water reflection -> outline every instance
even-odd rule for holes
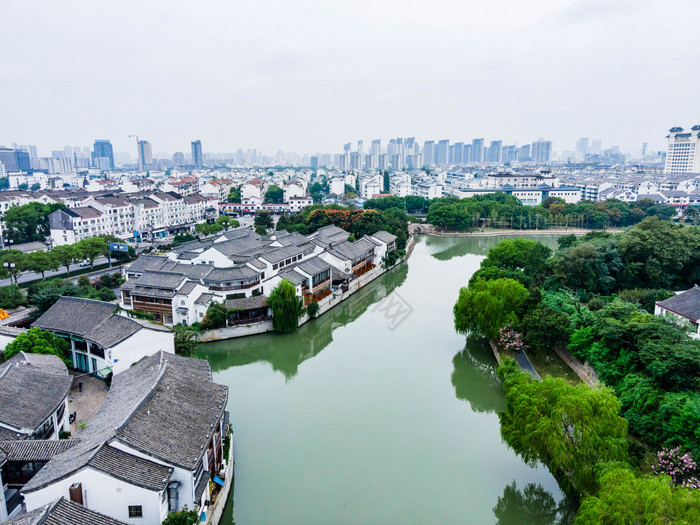
[[[333,341],[333,331],[352,322],[361,316],[371,306],[390,294],[407,280],[408,264],[400,264],[386,274],[358,291],[351,297],[316,319],[305,324],[295,333],[282,336],[272,333],[200,345],[197,357],[208,360],[213,371],[217,372],[232,367],[242,366],[261,361],[268,361],[275,371],[281,372],[288,381],[297,375],[300,364],[317,355]]]
[[[519,490],[514,480],[511,484],[507,485],[493,510],[497,525],[572,525],[576,512],[576,508],[566,497],[558,503],[550,492],[544,489],[540,484],[528,483],[523,490]]]
[[[454,389],[457,398],[468,402],[472,410],[479,412],[497,412],[505,408],[501,386],[501,382],[496,373],[497,364],[494,356],[487,342],[484,338],[474,335],[468,335],[464,350],[454,356],[453,361],[453,372],[451,378]]]
[[[500,242],[509,237],[501,236],[446,237],[424,236],[416,237],[420,242],[424,242],[431,250],[432,257],[441,261],[446,261],[456,257],[462,257],[466,255],[487,256],[489,250],[495,247]],[[530,238],[536,240],[549,247],[555,249],[558,245],[557,243],[558,235],[524,235],[523,238]]]

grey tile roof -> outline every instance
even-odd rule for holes
[[[184,278],[183,274],[179,273],[156,270],[145,270],[142,275],[134,280],[135,284],[140,287],[150,287],[174,290],[178,288],[182,282]]]
[[[48,461],[57,454],[66,451],[80,441],[77,439],[61,439],[59,440],[26,440],[0,441],[0,452],[4,453],[9,461]]]
[[[167,257],[150,255],[140,255],[134,262],[129,265],[126,272],[142,273],[146,270],[155,270],[159,269],[168,261]]]
[[[326,270],[330,269],[331,265],[322,259],[320,257],[316,256],[303,261],[295,265],[295,268],[298,268],[303,271],[312,276],[316,275]]]
[[[268,240],[257,239],[249,236],[244,237],[234,238],[233,239],[215,243],[212,247],[227,257],[243,254],[269,245],[272,241]]]
[[[0,366],[0,421],[6,425],[20,430],[25,434],[29,434],[36,430],[47,418],[57,410],[60,404],[64,402],[72,383],[72,377],[68,374],[68,370],[58,357],[52,356],[61,365],[51,366],[35,366],[30,363],[24,352],[20,352]],[[7,432],[3,432],[3,438],[9,437]]]
[[[379,231],[375,233],[370,236],[373,237],[387,244],[395,241],[397,238],[396,236],[388,232],[384,231]]]
[[[19,433],[4,427],[0,427],[0,440],[4,441],[11,440],[16,440],[25,439],[30,434],[26,433]]]
[[[214,294],[208,293],[202,293],[199,297],[195,302],[195,304],[202,304],[206,305],[214,296]]]
[[[97,512],[88,509],[78,504],[60,497],[56,502],[43,506],[28,513],[22,514],[6,522],[5,525],[127,525],[126,523]]]
[[[374,245],[369,241],[363,238],[351,243],[348,241],[343,242],[333,245],[327,250],[342,259],[347,260],[352,260],[362,256],[374,250]]]
[[[139,331],[143,326],[135,321],[126,317],[114,314],[115,304],[83,298],[69,297],[61,297],[52,307],[33,323],[32,327],[37,327],[54,332],[66,333],[79,336],[92,341],[105,348],[110,348]]]
[[[152,288],[140,287],[134,283],[128,282],[121,286],[121,289],[130,291],[131,295],[139,295],[148,297],[165,298],[173,298],[176,294],[176,290],[163,290],[156,288]]]
[[[239,280],[250,279],[260,275],[260,272],[244,265],[239,266],[228,268],[214,268],[203,278],[207,282],[225,282]]]
[[[216,423],[222,417],[228,394],[227,387],[212,383],[210,365],[204,360],[185,358],[161,351],[140,361],[129,369],[114,377],[111,389],[101,407],[81,432],[80,442],[65,452],[55,456],[24,486],[24,492],[31,492],[64,478],[86,466],[106,442],[116,440],[147,455],[191,471],[195,469],[214,432]]]
[[[259,257],[265,260],[272,264],[278,263],[294,256],[303,254],[303,250],[298,247],[294,246],[290,246],[286,247],[280,247],[263,254]]]
[[[194,500],[197,504],[200,501],[206,487],[210,478],[210,472],[204,471],[201,476],[195,488],[195,496]]]
[[[316,232],[327,237],[339,236],[342,235],[346,238],[350,235],[350,233],[341,228],[334,225],[330,225],[319,228]]]
[[[130,484],[139,486],[152,491],[162,491],[167,485],[173,473],[173,468],[144,459],[125,452],[109,445],[105,445],[94,455],[88,463],[89,466]]]
[[[696,321],[700,320],[700,288],[697,284],[694,287],[673,297],[657,302],[656,304],[675,313]]]
[[[197,258],[200,254],[200,253],[192,251],[187,251],[189,252],[185,252],[178,254],[177,259],[180,260],[192,260]]]
[[[191,281],[187,281],[183,286],[178,289],[177,293],[181,295],[188,295],[195,289],[196,285],[197,284]]]
[[[292,269],[288,269],[279,273],[278,275],[288,280],[294,284],[297,285],[304,283],[308,278],[305,276]]]
[[[259,295],[261,296],[256,296],[247,298],[233,299],[229,299],[225,301],[225,307],[228,309],[250,309],[265,308],[269,307],[267,299],[265,296]]]

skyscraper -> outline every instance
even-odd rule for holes
[[[700,125],[696,125],[691,128],[691,132],[687,133],[680,127],[672,127],[668,136],[668,148],[664,170],[664,173],[696,173],[700,172]]]
[[[358,153],[361,160],[363,153],[363,140],[358,140]]]
[[[145,169],[145,167],[152,165],[152,152],[151,145],[148,141],[140,140],[137,144],[138,165],[141,170]]]
[[[480,138],[478,139],[473,139],[472,143],[471,160],[473,162],[479,163],[484,161],[483,152],[484,138]]]
[[[378,157],[381,153],[381,141],[380,139],[376,139],[371,141],[371,154],[376,157]]]
[[[93,165],[102,169],[113,170],[115,166],[114,163],[114,157],[113,150],[110,140],[95,140],[93,148],[92,157]]]
[[[192,163],[195,169],[201,169],[203,165],[202,149],[201,140],[191,141]]]
[[[179,168],[185,165],[185,161],[184,154],[183,152],[175,152],[172,159],[173,165],[174,167]]]
[[[430,166],[435,164],[435,145],[434,141],[424,141],[424,150],[423,154],[424,158],[424,166]]]
[[[496,163],[501,162],[502,158],[501,156],[502,150],[502,140],[497,140],[495,141],[491,141],[490,145],[487,152],[486,159],[487,162],[492,162]]]
[[[449,155],[449,140],[445,139],[444,140],[440,140],[437,146],[436,159],[436,163],[439,165],[443,165],[448,163]]]
[[[464,151],[464,142],[456,142],[454,145],[453,162],[456,164],[462,164],[464,161],[463,155]]]
[[[32,170],[31,169],[29,154],[25,151],[0,147],[0,161],[4,166],[6,174],[7,173]]]
[[[551,141],[547,141],[541,138],[532,144],[532,159],[537,163],[546,163],[550,161],[551,157],[551,153],[552,145]]]
[[[465,164],[471,162],[472,160],[472,145],[470,144],[466,144],[464,145],[463,156],[463,161]]]

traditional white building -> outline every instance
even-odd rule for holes
[[[655,315],[660,315],[669,318],[682,325],[687,327],[694,338],[700,338],[700,286],[696,285],[694,287],[686,291],[679,293],[673,297],[655,303]]]
[[[105,376],[111,371],[116,375],[127,369],[134,363],[159,351],[174,353],[174,333],[163,326],[131,318],[115,313],[115,304],[76,297],[62,297],[31,326],[47,330],[59,337],[63,337],[70,342],[72,367],[85,372]]]

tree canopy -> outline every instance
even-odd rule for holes
[[[288,279],[282,279],[278,285],[272,290],[268,298],[268,302],[272,310],[273,316],[273,326],[276,332],[285,334],[293,332],[297,330],[303,304],[302,299],[296,296],[296,291],[294,286]]]
[[[70,365],[70,346],[67,340],[54,336],[51,332],[45,331],[38,328],[31,328],[30,330],[19,335],[5,347],[4,354],[4,359],[8,360],[19,352],[56,355],[60,358],[68,365]]]

